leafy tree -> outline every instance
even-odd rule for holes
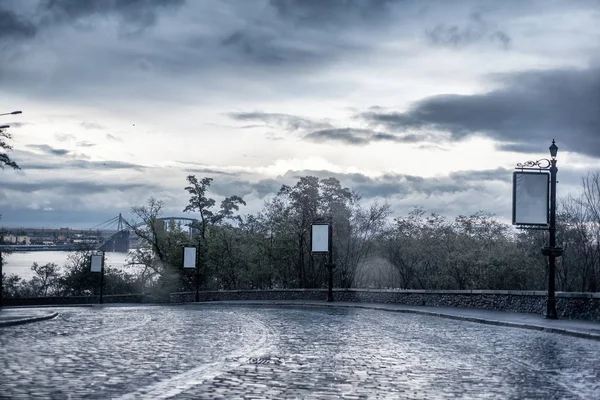
[[[99,284],[99,274],[90,272],[91,262],[91,257],[92,253],[89,251],[73,252],[67,256],[67,260],[64,265],[64,273],[59,279],[59,293],[63,296],[86,296],[98,294]]]
[[[23,297],[21,287],[22,282],[22,278],[14,274],[8,275],[2,272],[2,277],[3,295],[6,297]]]
[[[130,263],[136,265],[142,265],[144,269],[140,277],[140,283],[143,291],[148,291],[153,295],[160,298],[167,298],[170,292],[191,288],[192,277],[183,273],[183,246],[189,244],[189,237],[182,227],[171,220],[165,230],[164,221],[160,219],[164,205],[162,201],[150,197],[146,206],[133,207],[132,211],[138,220],[128,224],[141,240],[141,247],[135,250],[130,259]]]
[[[38,263],[34,262],[31,268],[35,275],[32,281],[37,290],[36,291],[36,296],[47,296],[49,289],[51,294],[58,289],[58,284],[60,276],[60,270],[57,264],[53,263],[48,263],[44,265],[39,265]]]
[[[235,195],[225,198],[221,203],[219,211],[212,211],[217,201],[206,196],[213,179],[208,177],[198,180],[193,174],[187,177],[188,185],[184,188],[190,195],[189,203],[183,211],[199,214],[200,220],[192,225],[197,231],[196,237],[198,245],[198,258],[201,284],[206,287],[210,283],[208,277],[215,274],[221,266],[215,259],[228,260],[228,267],[233,268],[231,263],[238,259],[233,254],[240,249],[235,249],[236,243],[230,240],[232,231],[222,227],[231,221],[241,223],[241,217],[233,215],[241,205],[247,205],[242,198]],[[228,276],[228,286],[235,285],[236,280],[231,270]],[[212,243],[219,246],[219,250],[206,248]],[[210,234],[220,232],[220,238],[209,238]],[[207,257],[213,260],[209,263],[204,262]],[[217,229],[218,225],[222,228]],[[223,273],[219,272],[223,277]]]
[[[8,151],[12,150],[12,146],[9,145],[7,141],[13,138],[5,129],[0,129],[0,149],[3,150],[0,154],[0,168],[4,169],[5,165],[13,169],[20,169],[17,163],[12,160],[8,155]]]

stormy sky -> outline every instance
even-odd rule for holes
[[[24,114],[0,117],[0,125],[9,124],[14,150],[9,154],[23,170],[0,170],[0,226],[93,227],[146,201],[151,195],[166,202],[166,215],[180,215],[187,202],[186,175],[214,177],[211,195],[217,199],[236,193],[248,201],[243,213],[255,213],[284,184],[294,184],[300,176],[336,177],[362,195],[365,202],[387,201],[399,216],[418,206],[453,217],[485,209],[508,221],[511,210],[511,176],[516,163],[546,157],[553,137],[559,146],[559,197],[579,191],[581,177],[600,166],[600,1],[548,1],[286,0],[1,0],[0,11],[0,113],[21,110]]]

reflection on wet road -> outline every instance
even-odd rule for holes
[[[0,398],[91,398],[95,399],[174,398],[180,399],[215,398],[446,398],[498,398],[583,399],[600,398],[600,342],[535,331],[493,326],[426,316],[360,309],[276,308],[213,305],[209,306],[159,306],[62,308],[58,319],[0,329]]]

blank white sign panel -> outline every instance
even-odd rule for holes
[[[549,195],[548,191],[549,174],[545,173],[530,173],[516,172],[514,178],[514,202],[513,206],[514,224],[548,225],[548,218]]]
[[[312,252],[328,252],[329,246],[328,247],[329,233],[329,225],[312,225]]]
[[[102,270],[102,262],[103,256],[101,255],[92,255],[91,258],[91,272],[101,272]]]
[[[184,260],[183,267],[186,268],[196,268],[196,248],[194,247],[185,247],[184,250]]]

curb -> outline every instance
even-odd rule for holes
[[[43,308],[54,308],[81,307],[90,307],[94,304],[91,303],[87,304],[63,304],[65,305],[57,304],[34,305],[25,305],[7,306],[2,307],[5,309],[20,309]]]
[[[8,327],[12,326],[19,325],[36,322],[45,320],[52,319],[58,316],[58,315],[59,314],[56,312],[46,315],[19,319],[8,321],[0,321],[0,328],[4,327]]]
[[[549,327],[532,324],[510,322],[466,316],[441,313],[429,311],[408,309],[392,309],[373,305],[328,303],[318,304],[320,303],[310,303],[277,301],[271,302],[255,302],[251,301],[245,302],[215,301],[209,301],[211,302],[185,303],[187,305],[202,305],[219,304],[242,305],[250,305],[255,306],[264,305],[287,306],[307,306],[325,308],[329,307],[352,308],[356,308],[413,314],[417,314],[470,322],[480,323],[490,325],[501,326],[541,331],[600,341],[600,334],[555,327]]]

